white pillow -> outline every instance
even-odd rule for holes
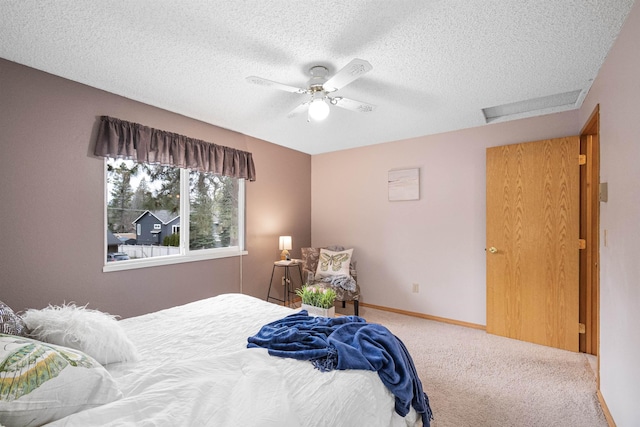
[[[40,426],[80,411],[115,401],[123,396],[109,373],[96,361],[89,356],[79,351],[12,335],[0,334],[0,420],[0,424],[10,427]]]
[[[42,310],[30,309],[25,312],[22,317],[30,332],[30,336],[39,340],[76,349],[88,354],[103,365],[113,363],[137,360],[137,352],[134,346],[114,316],[96,310],[88,309],[84,306],[79,307],[74,304],[66,304],[62,306],[50,306]]]
[[[337,252],[326,249],[321,249],[320,252],[316,274],[316,279],[321,279],[330,276],[342,276],[340,275],[349,276],[350,274],[350,263],[353,249],[350,249]]]

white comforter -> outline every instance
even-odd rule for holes
[[[121,400],[72,415],[48,426],[165,426],[169,427],[186,426],[323,426],[407,426],[422,425],[414,409],[404,418],[394,412],[394,398],[379,379],[376,372],[358,370],[321,372],[313,368],[310,362],[269,356],[265,349],[246,349],[247,337],[254,335],[263,325],[292,313],[291,309],[239,294],[227,294],[121,321],[123,327],[136,345],[140,355],[139,362],[106,366],[125,396]]]

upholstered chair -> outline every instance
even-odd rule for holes
[[[321,277],[317,274],[320,261],[321,248],[301,248],[302,256],[302,271],[305,284],[310,284],[324,288],[328,288],[333,289],[336,293],[336,300],[342,302],[342,307],[345,308],[347,300],[354,304],[354,315],[359,315],[360,286],[357,281],[356,263],[351,256],[349,263],[348,277],[343,276],[337,277]],[[346,250],[341,246],[330,246],[323,248],[335,252],[340,252]]]

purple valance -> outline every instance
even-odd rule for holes
[[[177,134],[102,115],[94,154],[101,157],[126,158],[142,163],[169,165],[237,178],[242,178],[255,182],[255,168],[251,153],[223,146]]]

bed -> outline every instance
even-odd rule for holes
[[[394,410],[394,396],[385,386],[375,371],[355,370],[333,370],[323,373],[307,361],[271,356],[264,348],[247,348],[247,339],[257,333],[264,325],[292,314],[294,310],[240,294],[225,294],[219,296],[116,322],[135,347],[135,361],[104,364],[105,373],[100,381],[108,381],[109,396],[104,401],[78,408],[77,412],[46,424],[51,427],[72,426],[242,426],[421,426],[423,421],[413,408],[404,418]],[[11,427],[13,422],[6,406],[0,405],[0,424]]]

